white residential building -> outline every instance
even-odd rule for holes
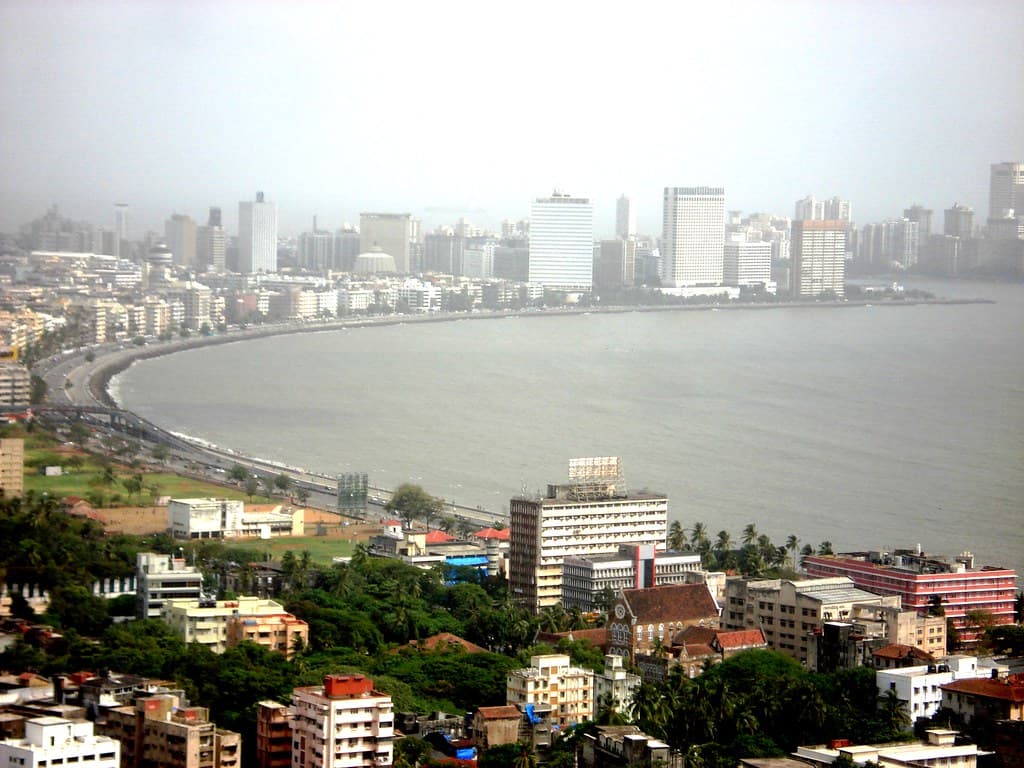
[[[291,698],[292,735],[291,768],[386,768],[392,764],[393,754],[394,722],[393,702],[390,696],[374,690],[372,681],[359,674],[325,676],[323,685],[295,688]]]
[[[741,239],[728,241],[724,245],[723,280],[726,286],[748,286],[760,284],[767,285],[771,282],[772,243],[765,241],[749,241]]]
[[[529,281],[554,290],[589,292],[592,287],[593,265],[593,207],[589,198],[576,197],[556,192],[550,197],[535,199],[531,207],[529,245]]]
[[[876,671],[876,683],[880,696],[885,696],[888,690],[894,691],[911,719],[911,724],[921,717],[929,718],[937,714],[942,705],[943,694],[941,686],[958,680],[990,678],[992,667],[984,666],[979,669],[977,656],[949,656],[938,664],[882,670]]]
[[[664,191],[663,209],[662,278],[663,285],[672,287],[721,285],[723,281],[723,268],[725,229],[724,187],[666,187]]]
[[[843,297],[845,288],[845,259],[847,226],[844,222],[831,220],[817,221],[803,220],[792,222],[791,251],[791,290],[793,298],[814,297],[825,294]]]
[[[167,599],[199,599],[202,588],[202,575],[196,568],[188,566],[183,558],[174,558],[169,555],[150,553],[137,553],[136,589],[136,614],[138,618],[160,618],[162,606]]]
[[[604,671],[594,673],[594,702],[595,712],[600,710],[603,706],[607,697],[615,710],[627,716],[632,715],[632,704],[634,693],[640,685],[642,680],[640,676],[627,671],[623,665],[624,659],[622,655],[606,654],[604,658]]]
[[[594,672],[570,665],[570,656],[559,654],[531,656],[530,667],[512,670],[507,677],[506,703],[517,706],[524,711],[528,705],[551,706],[551,721],[562,727],[581,723],[594,717]]]
[[[25,720],[25,737],[20,739],[7,739],[0,741],[0,765],[22,768],[41,768],[45,766],[74,765],[78,768],[120,768],[121,742],[107,736],[95,736],[93,723],[86,721],[72,721],[52,715]]]
[[[1009,211],[1014,211],[1018,216],[1024,214],[1024,163],[1016,162],[993,163],[990,168],[990,202],[988,219],[1000,219],[1005,217]]]
[[[562,569],[562,606],[568,610],[574,607],[586,612],[597,610],[603,595],[614,595],[621,589],[637,589],[646,587],[689,582],[701,571],[701,556],[695,552],[672,552],[660,551],[653,545],[621,546],[616,554],[593,556],[565,556]]]
[[[276,205],[265,200],[263,192],[257,192],[256,201],[241,201],[239,205],[238,270],[244,274],[277,272],[277,214]]]

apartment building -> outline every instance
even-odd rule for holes
[[[122,767],[145,766],[152,768],[240,768],[241,737],[238,733],[217,728],[209,719],[209,710],[201,707],[182,706],[182,699],[176,694],[158,694],[149,697],[137,698],[134,705],[113,708],[107,711],[105,723],[97,726],[106,734],[120,741],[122,749]]]
[[[325,676],[323,685],[296,688],[292,695],[291,708],[293,735],[291,768],[385,768],[393,762],[394,714],[391,696],[374,690],[372,680],[359,674]]]
[[[0,740],[0,765],[21,768],[44,768],[50,766],[73,765],[77,768],[120,768],[121,744],[109,737],[95,734],[93,723],[85,721],[73,721],[54,716],[45,716],[26,720],[24,724],[25,733],[23,738],[13,738]]]
[[[291,763],[292,737],[291,717],[288,706],[272,700],[264,700],[257,705],[256,729],[256,752],[257,768],[289,768]]]
[[[199,600],[202,589],[202,574],[195,568],[187,565],[185,559],[154,553],[137,553],[136,585],[136,618],[160,618],[163,605],[166,600],[176,599]]]
[[[809,663],[815,632],[819,630],[823,622],[849,620],[855,604],[900,606],[898,597],[882,597],[856,588],[851,578],[835,578],[795,581],[782,579],[762,580],[728,579],[726,587],[726,603],[723,608],[722,625],[728,629],[762,628],[769,646],[803,663]]]
[[[594,675],[592,671],[572,666],[568,655],[550,654],[531,656],[530,667],[512,670],[507,677],[506,703],[526,711],[529,706],[550,707],[551,722],[561,727],[578,724],[594,717]]]
[[[970,644],[980,640],[982,631],[968,616],[978,611],[988,614],[996,625],[1013,623],[1017,573],[1011,569],[993,566],[975,567],[973,554],[966,551],[954,558],[926,554],[919,547],[911,550],[853,552],[830,556],[807,556],[802,563],[809,575],[817,577],[846,577],[852,579],[858,588],[877,595],[895,595],[901,597],[902,607],[926,616],[936,603],[940,603],[945,616],[952,621],[961,642]]]
[[[0,443],[0,489],[5,497],[9,498],[22,496],[24,489],[24,440],[20,438],[1,438]]]
[[[886,695],[887,691],[893,691],[903,704],[912,724],[920,717],[930,718],[936,714],[942,706],[943,686],[959,680],[973,680],[990,677],[992,668],[979,665],[977,656],[950,656],[938,664],[913,666],[899,669],[878,670],[875,676],[880,698]]]
[[[290,658],[297,647],[304,647],[308,642],[308,626],[306,622],[285,611],[282,605],[272,600],[249,596],[242,596],[232,600],[212,600],[203,598],[198,600],[176,599],[165,600],[161,610],[161,617],[187,644],[196,643],[209,647],[214,653],[220,653],[242,642],[252,642]]]

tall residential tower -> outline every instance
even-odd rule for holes
[[[239,203],[238,272],[246,274],[261,272],[274,274],[277,270],[277,217],[276,204],[265,201],[263,192],[257,192],[256,201],[244,201]]]
[[[663,253],[662,282],[669,287],[722,285],[723,280],[723,267],[725,226],[724,187],[667,187],[664,191],[663,216]]]
[[[593,235],[593,207],[589,198],[575,197],[555,191],[551,197],[535,199],[531,207],[529,243],[529,281],[555,290],[588,292],[592,289],[594,240]]]

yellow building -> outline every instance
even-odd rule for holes
[[[571,666],[569,656],[560,654],[531,656],[530,667],[510,671],[507,680],[506,703],[524,709],[529,705],[539,705],[551,708],[551,721],[561,726],[579,724],[594,717],[594,672]]]
[[[197,643],[208,647],[217,654],[244,641],[252,642],[290,658],[296,648],[308,644],[308,624],[283,610],[282,605],[274,601],[251,596],[245,596],[232,600],[167,600],[161,610],[161,618],[187,643]]]
[[[0,489],[6,497],[19,497],[23,494],[24,486],[24,439],[5,438],[0,440]]]

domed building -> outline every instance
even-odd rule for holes
[[[394,257],[381,251],[380,247],[373,247],[370,251],[359,254],[356,258],[353,269],[353,273],[365,275],[391,273],[397,272]]]

